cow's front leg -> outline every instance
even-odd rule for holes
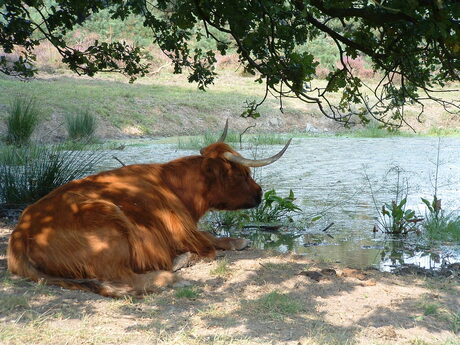
[[[212,243],[216,249],[227,250],[242,250],[246,248],[250,245],[250,240],[241,238],[236,238],[228,237],[218,238],[207,232],[201,231]]]

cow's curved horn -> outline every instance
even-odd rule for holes
[[[290,144],[292,139],[289,139],[287,143],[281,151],[277,154],[271,157],[265,159],[255,160],[244,158],[233,154],[229,152],[224,152],[224,156],[227,160],[249,167],[260,167],[268,165],[274,162],[280,158],[284,153],[287,149]]]
[[[223,132],[221,136],[217,141],[218,142],[224,142],[226,138],[228,129],[228,120],[227,118],[226,122]]]

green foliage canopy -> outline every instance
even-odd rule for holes
[[[137,15],[144,26],[151,30],[152,39],[173,62],[175,73],[181,73],[185,67],[190,71],[188,79],[202,89],[212,83],[215,76],[216,51],[225,56],[230,48],[235,48],[246,71],[257,75],[257,81],[265,83],[267,94],[271,92],[280,97],[296,97],[308,103],[315,103],[326,117],[347,123],[358,122],[367,123],[373,118],[390,127],[396,127],[404,123],[404,106],[417,104],[423,113],[423,100],[431,99],[441,103],[449,111],[459,111],[459,103],[441,98],[435,91],[453,81],[459,81],[460,61],[460,3],[455,0],[238,0],[227,1],[213,0],[0,0],[0,43],[6,53],[12,52],[17,45],[22,48],[19,60],[12,62],[4,57],[0,57],[0,71],[28,78],[35,73],[33,49],[43,39],[49,40],[58,50],[64,62],[76,73],[92,76],[99,71],[119,71],[133,79],[144,74],[149,70],[141,48],[122,42],[96,42],[85,50],[74,49],[66,43],[66,34],[96,13],[108,9],[112,19],[124,20]],[[308,84],[313,80],[318,62],[305,46],[319,37],[327,37],[340,56],[340,61],[327,76],[327,86],[319,88]],[[381,78],[376,87],[369,90],[364,83],[354,72],[348,60],[364,55],[369,59]],[[192,40],[198,41],[204,37],[212,38],[215,43],[214,49],[201,49],[188,44]],[[250,102],[244,116],[257,117],[258,102]],[[333,103],[329,96],[333,92],[341,92],[340,102]]]

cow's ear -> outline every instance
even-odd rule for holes
[[[222,159],[210,158],[205,158],[203,161],[202,166],[202,170],[207,179],[213,181],[222,175],[224,167],[223,168],[223,163]]]

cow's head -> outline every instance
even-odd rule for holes
[[[276,155],[269,158],[259,160],[255,160],[244,158],[229,146],[223,142],[227,131],[228,123],[227,123],[223,134],[219,141],[200,150],[202,157],[203,155],[202,171],[206,177],[209,206],[213,209],[226,210],[246,209],[258,206],[262,198],[262,189],[254,180],[251,176],[250,167],[261,167],[273,163],[283,155],[289,145],[291,140],[289,140],[283,149]]]

